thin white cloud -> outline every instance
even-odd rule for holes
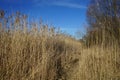
[[[66,3],[68,2],[54,2],[56,3],[52,3],[52,5],[65,7],[72,8],[73,8],[86,9],[86,6],[84,6],[79,4],[73,3],[68,3],[70,2]]]
[[[75,8],[82,9],[86,9],[86,6],[75,3],[70,2],[73,0],[39,0],[41,1],[37,0],[34,0],[36,6],[42,6],[40,5],[44,6],[43,5],[47,6],[45,5],[50,6],[58,6],[71,8]]]

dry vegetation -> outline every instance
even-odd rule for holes
[[[86,42],[83,44],[73,38],[72,38],[67,35],[60,33],[59,30],[55,30],[53,27],[49,27],[46,25],[35,23],[29,24],[28,26],[26,19],[26,15],[22,15],[22,16],[18,13],[13,16],[8,18],[0,18],[2,19],[0,23],[0,80],[120,80],[120,52],[119,45],[114,38],[115,37],[110,37],[113,39],[109,46],[104,46],[104,37],[103,35],[102,45],[95,45],[90,47],[86,47]],[[94,41],[96,42],[101,38],[96,35],[96,39]],[[100,32],[100,34],[105,35],[103,29],[101,34]],[[27,28],[31,26],[33,27],[31,28]]]
[[[66,79],[71,74],[67,73],[69,71],[78,64],[80,52],[79,50],[80,44],[79,42],[75,41],[75,39],[71,38],[66,35],[62,33],[60,33],[52,27],[49,28],[47,25],[39,24],[35,23],[28,25],[33,27],[30,29],[26,28],[28,27],[25,22],[23,26],[22,24],[24,23],[20,20],[26,20],[21,15],[17,13],[17,16],[16,16],[8,21],[8,23],[4,22],[5,23],[1,22],[0,42],[0,80],[49,80]],[[8,30],[3,27],[10,23],[10,20],[12,21],[13,20],[11,28]],[[2,24],[7,23],[4,25]],[[4,20],[6,20],[5,17]]]

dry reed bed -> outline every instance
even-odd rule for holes
[[[38,31],[25,32],[18,30],[13,30],[15,31],[3,32],[0,35],[0,75],[0,79],[3,80],[54,80],[64,78],[64,79],[67,78],[68,74],[67,71],[69,71],[69,70],[74,63],[78,63],[79,59],[76,59],[75,55],[73,54],[80,54],[80,51],[76,48],[73,46],[80,46],[80,42],[79,44],[76,44],[75,40],[72,39],[68,37],[66,37],[61,34],[58,35],[60,36],[52,35],[54,36],[44,35],[45,34],[50,34],[49,30],[46,30],[49,32],[42,32],[42,34]],[[51,33],[54,34],[56,33]]]
[[[104,30],[101,30],[101,31],[100,35],[96,34],[95,35],[92,39],[88,40],[88,44],[92,44],[96,43],[100,41],[104,45],[105,43],[105,46],[100,45],[92,46],[88,48],[84,47],[85,43],[81,44],[80,42],[69,36],[61,33],[57,33],[52,27],[50,28],[46,25],[42,25],[42,26],[35,23],[31,23],[32,29],[26,28],[28,27],[26,23],[26,17],[24,16],[20,17],[18,12],[16,16],[10,19],[9,23],[4,22],[0,22],[0,80],[120,80],[120,54],[119,43],[118,45],[119,40],[120,39],[116,40],[118,35],[114,34],[117,36],[116,37],[115,39],[113,35],[111,38],[111,33],[105,35]],[[11,29],[7,30],[4,26],[9,25]],[[109,42],[113,39],[112,43]],[[101,36],[102,34],[102,38],[101,40]]]
[[[16,31],[4,32],[1,33],[0,38],[0,79],[3,80],[61,80],[59,79],[66,80],[119,80],[120,78],[120,53],[119,45],[117,44],[112,45],[108,47],[100,46],[95,46],[88,48],[81,47],[82,45],[77,41],[71,38],[63,36],[62,34],[51,36],[41,35],[38,30],[38,32],[35,32],[25,33],[21,31],[17,30]]]
[[[111,48],[112,47],[106,48],[95,46],[96,47],[91,47],[93,48],[83,50],[81,57],[82,58],[79,64],[79,68],[78,75],[79,75],[78,80],[119,80],[120,78],[120,55],[119,51],[120,52],[119,48],[118,48],[115,46]]]

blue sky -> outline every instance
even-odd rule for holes
[[[61,29],[61,30],[65,31],[70,34],[73,35],[79,30],[80,31],[83,33],[85,29],[84,27],[86,24],[86,15],[87,5],[89,4],[89,0],[0,0],[0,8],[6,10],[8,12],[12,12],[19,11],[23,13],[28,14],[29,18],[33,18],[38,19],[42,18],[45,24],[46,23],[52,25],[54,25],[56,27],[60,27]]]

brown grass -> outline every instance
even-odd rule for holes
[[[21,20],[25,20],[21,17],[17,23],[13,24],[8,23],[11,28],[8,30],[2,27],[6,26],[2,24],[2,21],[0,24],[0,80],[120,80],[120,51],[119,46],[116,41],[117,40],[113,40],[113,43],[109,46],[105,47],[101,45],[91,46],[93,47],[86,48],[78,41],[73,38],[72,38],[67,35],[60,33],[52,27],[48,27],[47,25],[40,25],[36,23],[29,25],[33,27],[31,29],[27,28],[27,25],[25,21],[23,26],[22,24],[21,26]],[[96,37],[99,39],[98,35]]]

